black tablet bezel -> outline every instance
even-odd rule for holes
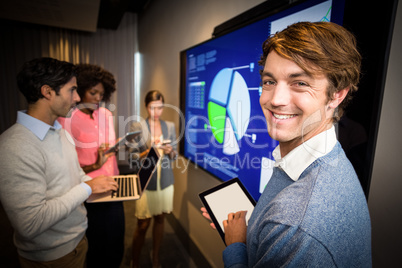
[[[242,183],[239,178],[234,178],[230,180],[229,180],[203,192],[199,193],[199,197],[204,206],[209,214],[210,217],[215,226],[219,233],[222,239],[226,246],[225,239],[225,235],[224,230],[221,229],[220,225],[212,211],[212,210],[208,203],[205,197],[230,185],[237,183],[240,187],[252,205],[255,206],[256,202],[248,191]]]
[[[140,135],[141,131],[135,131],[133,132],[129,132],[125,134],[123,138],[122,138],[115,144],[107,150],[106,150],[104,154],[108,154],[113,152],[117,152],[118,147],[124,144],[124,143],[127,139],[128,136],[136,135],[134,136]]]

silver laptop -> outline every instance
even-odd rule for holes
[[[87,199],[87,203],[121,201],[134,200],[140,199],[157,167],[160,157],[157,149],[152,146],[149,151],[146,157],[142,163],[138,174],[119,176],[111,176],[115,179],[119,186],[118,190],[116,191],[98,194],[93,194]]]

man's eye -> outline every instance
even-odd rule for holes
[[[275,81],[269,80],[268,81],[264,81],[264,83],[263,84],[267,86],[275,85]]]
[[[304,82],[299,81],[301,82],[296,82],[295,85],[299,87],[303,87],[308,86],[308,84]]]

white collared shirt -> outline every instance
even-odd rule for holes
[[[42,121],[27,114],[26,111],[18,111],[17,116],[17,123],[21,124],[27,128],[33,133],[41,140],[43,141],[43,140],[50,129],[57,130],[61,129],[62,127],[58,121],[57,120],[55,121],[53,126],[49,125],[46,123]]]
[[[313,137],[300,145],[288,153],[285,157],[281,158],[280,145],[275,148],[273,152],[273,156],[275,160],[274,166],[282,169],[293,181],[297,181],[304,170],[312,163],[318,158],[323,156],[329,153],[334,147],[337,141],[334,125],[331,128]]]
[[[53,126],[49,125],[46,123],[42,121],[27,114],[26,111],[18,111],[17,116],[17,123],[18,123],[26,127],[42,141],[45,137],[49,130],[53,130],[58,131],[62,128],[61,124],[56,120]],[[92,191],[91,187],[87,184],[83,182],[80,184],[87,192],[89,197],[90,194],[91,196]],[[88,180],[93,179],[88,176]]]

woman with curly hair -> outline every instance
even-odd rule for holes
[[[111,176],[119,174],[115,153],[104,154],[109,144],[114,144],[116,140],[112,113],[107,109],[100,106],[100,102],[109,102],[112,94],[116,89],[116,82],[112,74],[99,66],[90,64],[77,64],[77,91],[81,99],[76,108],[72,113],[70,118],[59,118],[59,121],[68,132],[70,133],[74,140],[80,164],[85,173],[93,178],[100,175]],[[103,203],[85,203],[88,214],[88,228],[86,233],[89,244],[89,248],[87,256],[87,267],[119,267],[121,262],[124,250],[124,212],[122,202],[107,202]]]

